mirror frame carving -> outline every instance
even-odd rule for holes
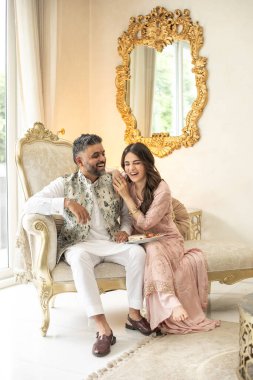
[[[122,59],[122,64],[116,67],[116,104],[119,111],[126,126],[125,134],[124,138],[127,143],[141,142],[148,146],[154,155],[161,157],[171,154],[173,151],[182,147],[191,147],[199,140],[200,136],[199,129],[197,124],[200,117],[207,102],[208,96],[207,83],[208,72],[206,68],[207,62],[207,58],[200,56],[199,51],[203,44],[203,29],[198,22],[191,21],[190,12],[188,9],[181,10],[177,9],[174,13],[158,6],[145,16],[131,17],[127,31],[124,31],[118,39],[118,52]],[[184,127],[180,136],[171,136],[167,133],[158,133],[154,134],[150,137],[143,137],[137,127],[137,121],[126,101],[127,81],[130,81],[130,54],[135,47],[139,45],[146,45],[154,48],[160,52],[168,45],[173,43],[176,40],[184,40],[189,42],[191,50],[193,70],[192,70],[195,75],[195,80],[197,92],[197,96],[193,103],[191,108],[187,115]]]

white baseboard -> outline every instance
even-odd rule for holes
[[[12,277],[11,277],[0,279],[0,289],[15,285],[16,285],[15,279],[13,275]]]

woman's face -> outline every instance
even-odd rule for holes
[[[138,156],[133,153],[129,152],[125,157],[124,164],[124,168],[125,172],[128,176],[132,182],[136,183],[137,182],[141,182],[146,179],[146,171],[144,166],[142,162],[139,158]]]

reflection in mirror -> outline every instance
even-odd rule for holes
[[[192,71],[190,44],[186,41],[177,41],[172,44],[166,46],[162,52],[158,52],[154,48],[143,45],[137,46],[132,50],[130,58],[130,79],[127,84],[126,102],[131,108],[136,118],[138,127],[143,137],[149,137],[156,133],[167,133],[171,136],[180,136],[186,120],[186,116],[189,111],[196,96],[195,76]]]
[[[131,17],[128,28],[118,39],[118,51],[123,63],[117,66],[116,85],[117,89],[116,98],[116,104],[126,126],[125,133],[125,139],[126,143],[142,142],[148,146],[154,155],[163,157],[182,147],[191,147],[200,139],[198,123],[207,101],[207,59],[198,53],[203,45],[203,29],[198,23],[191,20],[190,11],[186,9],[182,11],[178,9],[174,12],[168,11],[163,7],[157,7],[145,16]]]

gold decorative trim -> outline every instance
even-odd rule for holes
[[[195,23],[191,20],[190,11],[186,9],[182,11],[178,9],[174,12],[168,11],[162,7],[156,7],[146,16],[131,17],[128,29],[121,36],[118,40],[118,51],[123,63],[116,68],[116,105],[126,125],[125,140],[128,144],[137,142],[141,142],[148,146],[152,153],[159,157],[163,157],[182,147],[191,147],[199,140],[200,135],[197,123],[207,102],[208,94],[206,82],[208,74],[206,67],[207,63],[207,58],[200,56],[199,51],[203,44],[203,29],[197,22]],[[193,69],[195,76],[197,91],[197,97],[187,115],[185,126],[182,130],[182,135],[178,136],[170,136],[166,133],[155,134],[153,137],[143,137],[137,127],[137,123],[131,109],[126,102],[127,81],[130,81],[130,53],[137,45],[146,45],[154,48],[160,52],[168,45],[173,43],[176,40],[185,40],[189,42],[191,49]]]
[[[26,134],[24,135],[24,139],[28,142],[35,140],[46,140],[55,141],[59,140],[59,137],[49,130],[45,128],[43,124],[40,122],[35,122],[33,128],[27,130]]]
[[[65,129],[63,128],[62,128],[58,131],[57,132],[57,136],[62,135],[66,134],[65,133]]]
[[[45,279],[41,277],[39,283],[39,294],[40,302],[43,314],[43,322],[41,328],[41,333],[44,338],[46,336],[50,321],[49,302],[52,296],[52,285],[48,283]]]
[[[38,290],[43,316],[43,320],[42,324],[41,329],[42,336],[46,336],[50,321],[49,301],[53,295],[52,286],[52,279],[48,267],[47,258],[48,260],[48,254],[47,256],[49,245],[49,234],[47,225],[42,221],[35,221],[33,224],[33,228],[40,233],[41,241],[40,250],[37,263],[36,274],[37,272],[36,279],[36,283]]]
[[[100,294],[106,293],[106,292],[114,290],[126,290],[126,277],[120,277],[116,278],[104,278],[102,279],[96,278]]]
[[[245,301],[249,307],[244,308],[244,302],[239,304],[240,326],[239,342],[240,346],[239,355],[238,378],[244,380],[252,380],[253,370],[253,353],[252,349],[253,343],[253,316],[251,312],[252,310],[252,299],[250,298],[251,294],[245,297]]]
[[[190,219],[190,227],[188,232],[187,239],[192,240],[201,240],[201,223],[202,211],[200,210],[191,210],[193,211],[188,211],[188,212]]]
[[[250,269],[239,269],[222,271],[218,271],[208,272],[208,280],[211,281],[218,281],[223,284],[231,285],[245,279],[253,277],[253,268],[248,268]]]

